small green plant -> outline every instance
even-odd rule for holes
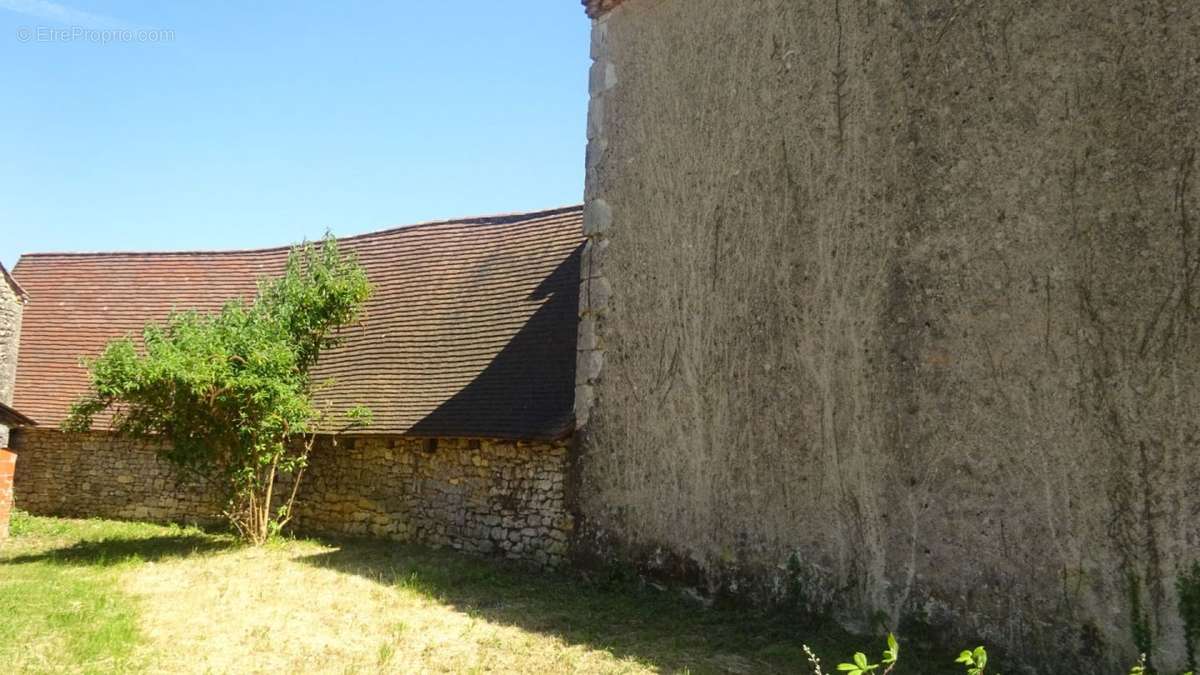
[[[985,648],[980,646],[972,650],[965,650],[961,652],[956,662],[967,666],[967,675],[984,675],[988,660],[988,656]]]
[[[1144,671],[1138,675],[1156,675],[1156,671],[1149,655],[1153,652],[1153,638],[1151,630],[1149,617],[1142,603],[1142,588],[1141,579],[1135,571],[1130,571],[1127,578],[1128,586],[1130,615],[1132,638],[1135,646],[1142,655],[1140,665]]]
[[[1178,598],[1179,610],[1184,626],[1184,634],[1188,668],[1194,671],[1197,667],[1196,654],[1197,645],[1200,641],[1200,561],[1195,561],[1190,569],[1181,574],[1176,581],[1176,587]]]
[[[887,637],[888,649],[884,651],[883,656],[880,663],[872,664],[864,652],[859,652],[853,655],[852,662],[840,663],[837,667],[838,671],[845,672],[849,675],[869,675],[882,666],[886,666],[881,675],[887,675],[891,673],[898,661],[899,645],[893,634],[889,633]]]
[[[888,647],[879,663],[872,664],[864,652],[855,653],[851,661],[838,664],[837,670],[850,675],[874,675],[881,666],[886,668],[878,675],[889,675],[898,663],[900,650],[898,640],[890,632],[887,639]],[[972,650],[962,650],[955,662],[967,667],[966,675],[986,675],[985,671],[988,665],[988,653],[982,645]],[[1131,669],[1129,675],[1153,675],[1147,655],[1143,653],[1136,664]],[[815,675],[824,675],[819,658],[807,645],[802,645]],[[1195,675],[1194,669],[1180,675]]]

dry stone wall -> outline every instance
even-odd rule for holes
[[[528,560],[550,567],[562,563],[573,522],[564,502],[564,475],[567,457],[567,444],[453,439],[431,440],[373,436],[339,440],[337,448],[328,440],[315,449],[297,504],[298,525],[302,530],[333,534],[368,535]]]
[[[372,436],[318,441],[297,500],[296,529],[302,533],[379,537],[526,560],[548,568],[562,563],[574,524],[563,497],[568,444],[454,439],[431,440]],[[34,514],[212,524],[220,522],[220,506],[201,482],[180,476],[173,467],[157,457],[155,444],[119,439],[104,433],[77,435],[33,428],[14,434],[14,449],[20,456],[15,481],[15,506]]]
[[[34,428],[17,430],[13,434],[13,450],[19,455],[14,488],[15,507],[34,514],[74,517],[98,517],[119,519],[212,524],[220,521],[220,508],[202,482],[178,475],[171,466],[157,457],[158,446],[152,443],[116,438],[106,433],[66,434],[55,430]]]

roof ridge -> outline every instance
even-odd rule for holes
[[[396,232],[436,226],[461,225],[506,224],[537,218],[569,213],[583,210],[583,204],[573,204],[532,211],[509,212],[444,219],[429,220],[403,225],[396,225],[364,233],[336,237],[339,242],[355,241]],[[177,256],[198,256],[264,254],[290,250],[296,243],[276,246],[237,249],[138,251],[74,251],[25,253],[18,257],[17,267],[24,258],[74,258]]]

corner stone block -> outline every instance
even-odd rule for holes
[[[596,330],[596,319],[592,316],[586,316],[580,319],[578,326],[578,334],[577,349],[581,351],[594,350],[598,348],[599,343]]]
[[[577,381],[590,382],[595,381],[599,376],[603,366],[603,352],[598,350],[593,350],[589,351],[581,351],[577,353],[577,364],[576,377]]]
[[[592,99],[588,107],[587,122],[587,139],[592,140],[601,136],[603,132],[604,116],[604,97],[597,97]]]
[[[614,64],[605,60],[594,61],[589,72],[589,92],[593,97],[601,94],[615,87],[617,80],[616,69]]]
[[[581,428],[586,425],[589,419],[591,410],[594,400],[594,391],[592,386],[587,384],[578,384],[575,389],[575,399],[574,408],[576,420],[576,428]]]
[[[609,48],[608,26],[607,22],[598,21],[593,23],[591,34],[590,51],[590,57],[594,60],[600,60],[607,55]]]
[[[612,209],[605,199],[599,198],[591,201],[586,205],[583,216],[583,234],[589,237],[607,232],[612,224]]]
[[[581,314],[602,312],[607,309],[611,295],[611,287],[607,279],[600,277],[585,280],[581,283],[579,308]]]
[[[591,279],[603,276],[603,265],[606,251],[610,240],[593,238],[588,240],[582,253],[583,273],[585,279]]]
[[[608,145],[607,139],[603,136],[599,136],[588,141],[585,150],[585,167],[588,171],[589,175],[594,173],[594,170],[598,168],[605,155]]]

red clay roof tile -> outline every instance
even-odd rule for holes
[[[332,377],[335,383],[318,393],[318,400],[338,410],[361,404],[373,409],[374,423],[367,433],[400,433],[418,436],[548,439],[565,437],[573,427],[573,396],[580,251],[583,243],[580,206],[547,211],[424,224],[342,239],[343,248],[355,252],[376,289],[360,325],[347,330],[345,344],[324,354],[315,374],[317,382]],[[128,334],[137,337],[146,321],[162,320],[172,308],[214,310],[231,297],[252,297],[258,278],[281,272],[288,248],[224,252],[37,254],[22,256],[13,273],[32,298],[24,311],[14,405],[47,425],[59,425],[72,403],[86,391],[87,376],[79,357],[96,354],[108,340]]]

